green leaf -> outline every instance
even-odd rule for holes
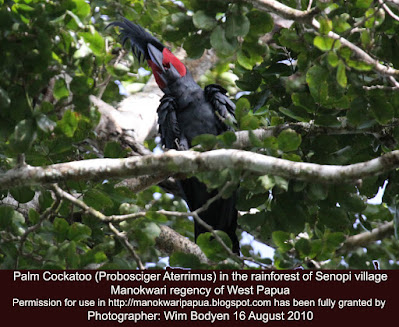
[[[319,213],[319,223],[320,225],[330,229],[333,231],[345,231],[350,227],[350,223],[348,217],[348,216],[345,210],[341,208],[337,208],[331,207],[333,208],[323,208]]]
[[[62,98],[70,96],[69,95],[69,91],[66,84],[65,80],[62,78],[58,78],[55,83],[53,93],[55,98],[58,100]]]
[[[231,131],[227,131],[222,134],[217,136],[217,140],[218,139],[222,142],[225,147],[231,147],[233,144],[237,139],[237,138],[235,133]]]
[[[274,177],[272,177],[268,175],[265,175],[258,177],[258,179],[260,182],[265,191],[269,191],[270,190],[274,187],[276,183]]]
[[[334,250],[339,248],[346,239],[346,237],[343,233],[339,232],[336,232],[332,233],[328,233],[326,238],[325,240],[325,244],[330,250]]]
[[[238,36],[239,36],[243,37],[247,35],[250,27],[250,22],[248,18],[242,13],[238,12],[231,15],[227,16],[226,23],[226,37],[229,38],[234,38]]]
[[[346,68],[345,65],[342,61],[340,61],[337,68],[337,81],[340,86],[344,88],[347,86]]]
[[[348,66],[355,69],[359,71],[369,71],[373,69],[374,65],[366,63],[362,61],[353,60],[348,59],[346,62]]]
[[[36,123],[37,125],[43,132],[48,133],[52,132],[57,125],[55,122],[50,119],[44,114],[41,113],[36,116]]]
[[[262,82],[262,76],[257,72],[253,70],[252,71],[246,72],[244,74],[242,78],[236,81],[236,85],[243,90],[251,91],[255,91],[259,87]]]
[[[212,47],[219,53],[224,56],[228,56],[232,55],[235,51],[237,47],[238,44],[237,39],[228,39],[226,36],[225,31],[222,26],[218,25],[213,31],[211,35],[210,40]]]
[[[366,199],[358,194],[350,193],[340,199],[340,203],[342,207],[346,209],[349,212],[361,213],[362,212],[366,209],[367,205]]]
[[[54,105],[52,103],[45,101],[43,101],[40,106],[40,112],[44,113],[45,114],[50,112],[54,110]]]
[[[37,224],[40,220],[40,216],[38,212],[36,210],[32,208],[30,208],[28,214],[28,218],[30,223],[34,225],[35,224]]]
[[[217,142],[217,138],[215,135],[209,134],[203,134],[195,137],[191,142],[192,146],[201,145],[205,150],[209,150],[214,148],[216,146]]]
[[[34,8],[28,5],[24,4],[17,3],[12,6],[12,10],[15,12],[19,10],[22,11],[30,12],[35,10]]]
[[[347,20],[352,17],[347,13],[344,13],[340,15],[335,17],[334,16],[333,27],[334,25],[334,30],[338,33],[343,33],[351,28],[351,26],[347,21]]]
[[[257,137],[253,131],[253,129],[249,129],[248,133],[249,139],[251,143],[254,147],[263,147],[264,143]]]
[[[252,115],[249,114],[245,116],[240,120],[240,128],[243,130],[254,130],[258,128],[259,126],[259,122],[258,118]]]
[[[317,109],[316,105],[314,102],[312,97],[310,97],[308,93],[294,93],[290,96],[293,102],[296,106],[304,108],[307,112],[311,113],[315,113]]]
[[[69,224],[68,223],[65,219],[56,217],[58,218],[56,218],[54,219],[53,226],[55,236],[58,242],[62,242],[67,239],[68,232],[69,228]]]
[[[287,130],[282,131],[277,138],[279,149],[285,152],[293,151],[297,150],[300,145],[302,140],[301,135],[290,129],[285,129]]]
[[[329,33],[332,29],[332,27],[333,25],[331,20],[327,18],[323,17],[322,16],[319,20],[320,25],[319,32],[324,35]]]
[[[248,12],[247,16],[250,22],[250,33],[253,34],[251,33],[258,35],[264,35],[267,33],[271,32],[274,26],[274,22],[273,19],[269,13],[261,11],[255,10]]]
[[[66,110],[63,117],[60,121],[57,122],[57,127],[68,137],[73,137],[74,134],[78,126],[78,114],[74,112],[71,110]]]
[[[378,10],[377,8],[371,8],[366,11],[365,16],[367,19],[365,22],[365,27],[368,28],[374,28],[380,26],[383,22],[385,18],[385,12],[382,8]]]
[[[76,51],[75,52],[73,56],[74,59],[81,59],[86,57],[92,53],[91,49],[84,43],[85,44],[81,44],[79,49]],[[118,64],[121,65],[117,67],[120,67],[124,65],[120,64]],[[117,69],[116,67],[115,69]]]
[[[109,196],[105,193],[99,190],[95,189],[89,189],[84,195],[83,199],[86,204],[92,207],[97,210],[101,210],[105,208],[111,207],[113,206],[113,202]]]
[[[89,47],[96,56],[103,56],[105,52],[105,42],[101,35],[95,30],[94,29],[90,32],[83,32],[79,34],[85,41]]]
[[[161,230],[157,224],[152,222],[147,222],[149,223],[145,223],[145,227],[141,229],[142,233],[146,236],[147,240],[146,239],[147,244],[154,244],[155,246],[155,241],[158,236],[160,235],[161,231]]]
[[[323,51],[329,51],[334,49],[338,49],[341,45],[340,41],[338,40],[333,39],[327,36],[316,36],[314,39],[314,45],[318,48]]]
[[[270,51],[267,45],[260,44],[257,39],[251,42],[245,41],[242,45],[241,49],[237,52],[237,60],[240,64],[242,66],[248,70],[252,70],[252,67],[257,63],[259,63],[268,58],[270,54]]]
[[[246,191],[248,190],[239,189],[238,194],[237,204],[236,206],[238,210],[247,211],[251,209],[251,208],[255,208],[263,204],[267,201],[268,197],[264,193],[256,194]]]
[[[272,233],[272,237],[273,241],[279,249],[283,253],[288,251],[292,249],[292,245],[290,235],[288,232],[280,231],[275,231]]]
[[[237,60],[239,64],[243,67],[248,70],[251,70],[255,64],[256,62],[255,60],[255,63],[249,55],[248,57],[248,53],[244,52],[242,49],[238,51],[237,56]]]
[[[388,207],[384,204],[377,205],[371,204],[367,204],[366,208],[363,212],[368,221],[374,221],[378,222],[385,221],[391,221],[393,216]]]
[[[15,211],[10,207],[6,206],[0,206],[0,229],[5,230],[9,228],[12,223],[12,218],[14,214]]]
[[[284,46],[298,52],[309,52],[306,48],[306,44],[303,39],[303,38],[298,37],[298,36],[297,32],[293,29],[282,29],[280,32],[279,42]]]
[[[360,35],[361,37],[362,46],[366,48],[370,45],[373,40],[372,41],[372,36],[371,36],[369,31],[367,30],[363,31],[362,31]]]
[[[347,114],[347,118],[349,123],[354,126],[358,126],[365,122],[365,121],[370,119],[367,110],[368,104],[365,98],[361,97],[357,97],[351,102],[350,107],[350,108]]]
[[[393,108],[391,103],[387,102],[385,98],[379,95],[377,95],[371,98],[370,99],[370,108],[373,115],[379,124],[384,125],[391,121],[394,117],[395,113],[394,108]]]
[[[226,259],[227,253],[220,243],[213,237],[211,233],[207,232],[199,235],[197,239],[197,244],[208,258],[212,261],[217,262]],[[217,229],[216,233],[223,241],[230,249],[232,245],[231,240],[225,232],[218,230]]]
[[[276,187],[277,187],[283,191],[286,192],[288,191],[289,181],[282,177],[278,176],[274,176],[275,184],[276,182]],[[299,222],[299,219],[298,220]]]
[[[109,142],[105,145],[104,150],[104,157],[109,158],[122,158],[126,156],[126,152],[122,147],[120,143],[116,142]]]
[[[306,80],[309,86],[310,92],[313,98],[317,102],[323,102],[323,100],[327,98],[328,94],[328,85],[327,81],[328,75],[328,71],[323,68],[319,66],[312,66],[308,71],[306,76]]]
[[[335,117],[337,116],[324,114],[319,116],[315,119],[315,124],[317,125],[329,127],[339,127],[341,126],[341,122]]]
[[[327,56],[328,63],[333,67],[336,67],[340,61],[338,56],[335,52],[331,51],[330,51]]]
[[[215,17],[212,17],[208,15],[205,11],[201,10],[196,12],[193,16],[193,20],[194,26],[198,28],[199,29],[208,30],[212,30],[216,27],[217,23]]]
[[[91,10],[90,5],[84,0],[67,0],[66,3],[67,8],[69,9],[76,15],[81,19],[83,19],[87,17],[90,14]]]
[[[10,106],[11,100],[9,97],[8,93],[2,88],[0,86],[0,108],[4,109],[3,110],[8,108]]]
[[[189,253],[175,252],[173,252],[171,256],[169,258],[169,263],[171,267],[179,267],[195,269],[199,269],[203,268],[201,263],[200,262],[198,257],[193,254]]]
[[[10,193],[14,199],[20,203],[26,203],[32,200],[35,195],[35,192],[29,187],[17,187],[19,188],[14,188],[10,190]]]
[[[10,144],[14,151],[19,153],[23,153],[27,151],[31,146],[37,137],[36,124],[32,119],[27,119],[21,121],[17,124],[13,133],[10,138]]]
[[[302,258],[306,257],[310,255],[312,251],[312,245],[309,239],[304,238],[300,238],[299,240],[295,242],[295,248],[299,253]]]
[[[313,201],[317,201],[324,200],[328,197],[328,189],[325,185],[318,183],[310,183],[308,187],[308,195]]]
[[[186,51],[188,56],[192,59],[196,59],[200,58],[203,54],[207,45],[207,41],[209,44],[209,39],[205,37],[202,35],[195,34],[190,36],[185,40],[184,44],[184,48]]]
[[[73,241],[71,241],[68,246],[65,256],[67,267],[70,269],[74,269],[78,268],[80,260],[79,256],[76,251],[77,251],[76,243]]]
[[[308,113],[304,109],[297,107],[293,107],[289,108],[279,107],[279,111],[285,115],[292,118],[293,119],[298,120],[296,121],[308,122],[312,119],[311,118]]]
[[[82,240],[84,240],[90,237],[92,232],[90,228],[84,224],[75,222],[69,227],[68,234],[68,238],[69,240],[78,242]]]
[[[372,0],[356,0],[356,2],[355,6],[358,8],[366,9],[370,7],[372,2],[374,1]]]

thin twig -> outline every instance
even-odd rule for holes
[[[134,248],[129,241],[125,233],[121,232],[110,222],[109,225],[108,223],[110,229],[114,234],[128,250],[136,262],[139,269],[144,270],[145,268],[140,258],[136,252]]]
[[[103,82],[99,85],[98,84],[99,90],[97,96],[100,100],[101,99],[112,77],[111,74],[107,74],[107,76]],[[123,49],[122,48],[119,52],[118,56],[113,66],[116,67],[119,63],[120,61],[127,52]]]
[[[20,238],[20,252],[21,254],[23,250],[23,246],[29,235],[31,233],[39,229],[44,221],[50,219],[50,217],[55,216],[60,209],[62,201],[58,198],[56,198],[56,199],[51,206],[51,207],[47,208],[41,215],[39,221],[34,225],[26,229],[24,233]]]
[[[312,6],[313,0],[309,0],[308,7],[307,6],[307,11],[311,11],[310,10]]]
[[[316,7],[310,10],[304,11],[298,10],[285,5],[277,1],[269,0],[244,0],[249,3],[259,10],[264,11],[271,11],[285,18],[312,25],[316,30],[320,30],[320,23],[313,17],[321,11]],[[393,68],[382,64],[378,60],[373,58],[362,49],[340,35],[330,31],[327,35],[331,38],[340,41],[342,45],[347,47],[352,50],[357,57],[362,61],[372,66],[375,71],[386,76],[399,76],[399,70]]]
[[[109,218],[100,212],[91,207],[87,205],[82,201],[76,198],[70,194],[61,189],[57,184],[52,184],[52,188],[58,197],[65,199],[69,201],[75,205],[79,207],[89,214],[105,222],[109,222],[109,226],[111,230],[114,234],[121,242],[125,246],[132,256],[140,269],[145,269],[145,268],[136,252],[133,247],[129,242],[125,234],[118,231],[109,219]]]
[[[32,254],[28,254],[24,253],[24,245],[29,235],[41,227],[44,221],[49,219],[57,214],[61,207],[62,202],[60,198],[56,198],[52,205],[43,212],[40,217],[38,222],[35,225],[31,226],[25,230],[24,234],[18,239],[19,243],[19,255],[24,257],[28,256],[32,257]],[[19,258],[18,256],[15,265],[15,269],[18,269],[19,262]]]
[[[96,210],[88,206],[82,201],[76,198],[70,194],[64,191],[56,184],[51,187],[58,196],[71,202],[82,209],[89,214],[99,219],[104,222],[108,222],[111,229],[121,242],[125,245],[136,261],[140,268],[140,264],[137,259],[138,257],[132,246],[125,235],[116,229],[112,222],[121,222],[130,219],[134,219],[145,216],[148,213],[144,211],[125,215],[117,215],[107,216]],[[161,210],[155,211],[156,213],[171,216],[189,217],[191,216],[203,227],[208,230],[217,241],[226,251],[230,257],[234,257],[245,264],[245,261],[249,261],[264,267],[270,267],[249,257],[240,256],[232,252],[232,251],[224,242],[212,227],[200,218],[199,213],[205,210],[215,201],[221,197],[225,189],[231,185],[228,182],[219,193],[207,201],[203,206],[192,212],[185,212]]]
[[[388,6],[385,2],[384,0],[379,0],[379,2],[387,13],[394,19],[397,21],[399,21],[399,16],[394,13],[393,12]]]

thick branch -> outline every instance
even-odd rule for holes
[[[359,247],[364,247],[375,241],[380,240],[388,236],[393,234],[394,230],[394,225],[393,221],[385,223],[369,232],[366,232],[348,237],[339,251],[340,254],[347,253],[347,252]]]
[[[269,0],[244,0],[251,4],[256,8],[263,11],[270,11],[275,13],[279,15],[284,18],[292,20],[301,21],[310,21],[313,16],[319,12],[319,8],[314,8],[309,10],[303,11],[292,8],[281,3],[277,1]]]
[[[264,140],[270,137],[277,137],[283,130],[292,129],[303,136],[307,134],[314,136],[319,135],[356,135],[354,134],[372,135],[377,138],[385,136],[390,129],[399,126],[399,121],[395,120],[390,124],[385,126],[378,125],[367,129],[359,129],[354,127],[348,126],[345,120],[341,121],[342,126],[337,127],[327,127],[315,125],[313,121],[305,123],[305,122],[286,123],[281,125],[271,126],[251,131],[257,139]],[[236,149],[245,149],[253,147],[249,134],[250,132],[246,130],[235,132],[236,140],[233,144],[232,147]]]
[[[314,182],[315,181],[326,183],[337,183],[348,182],[366,177],[379,175],[399,167],[399,150],[393,151],[370,161],[345,166],[327,165],[299,162],[295,162],[246,151],[229,149],[220,149],[201,153],[193,151],[177,151],[171,150],[161,154],[156,154],[140,157],[133,157],[125,159],[95,159],[56,164],[45,167],[33,167],[28,165],[10,170],[0,177],[0,189],[7,189],[12,187],[53,183],[70,180],[99,180],[113,178],[122,178],[142,176],[151,174],[155,172],[161,173],[194,173],[208,171],[219,171],[226,168],[243,170],[259,174],[275,175],[287,178]]]
[[[187,238],[178,233],[169,227],[165,225],[160,225],[161,233],[156,239],[156,244],[158,249],[165,254],[170,255],[175,252],[180,252],[188,254],[193,254],[198,258],[201,263],[209,263],[208,259],[199,247],[199,246],[191,241]]]

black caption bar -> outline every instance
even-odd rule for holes
[[[266,324],[277,326],[331,326],[353,321],[360,326],[373,326],[384,321],[393,321],[399,302],[396,292],[399,288],[399,271],[321,271],[305,270],[287,271],[253,270],[227,271],[167,269],[167,270],[132,271],[0,271],[1,279],[1,306],[5,315],[4,319],[10,318],[16,326],[27,324],[37,321],[42,326],[69,326],[74,323],[91,326],[114,326],[119,325],[156,326],[182,326],[188,323],[200,326],[237,326],[247,323],[253,326],[262,326]]]

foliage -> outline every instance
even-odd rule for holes
[[[173,48],[183,46],[190,58],[199,58],[206,49],[214,48],[220,60],[200,83],[222,83],[238,100],[236,114],[238,130],[251,130],[292,124],[292,127],[262,141],[251,132],[252,151],[289,160],[334,165],[344,165],[366,161],[398,148],[399,92],[390,86],[390,78],[379,73],[348,47],[329,36],[330,30],[341,35],[387,66],[398,69],[399,23],[373,1],[314,1],[321,11],[315,16],[321,26],[318,32],[300,21],[272,33],[268,42],[265,34],[272,32],[275,23],[269,13],[257,10],[244,1],[202,0],[165,1],[121,0],[117,1],[89,0],[44,1],[40,0],[0,0],[0,73],[0,168],[2,172],[16,166],[18,155],[24,152],[27,163],[34,166],[94,158],[104,155],[110,157],[124,156],[127,152],[112,142],[104,150],[96,148],[94,128],[99,120],[99,114],[89,101],[89,94],[101,94],[104,101],[115,105],[122,98],[115,80],[125,83],[145,83],[149,77],[126,72],[136,72],[141,63],[127,53],[121,62],[116,62],[122,48],[115,30],[104,30],[108,23],[123,16],[145,27]],[[257,176],[238,170],[197,175],[212,188],[221,188],[228,180],[238,186],[238,209],[245,212],[239,219],[240,228],[254,236],[259,241],[276,248],[273,265],[278,268],[311,267],[316,263],[324,268],[373,268],[372,261],[378,260],[382,268],[398,268],[399,241],[393,236],[341,254],[340,249],[347,238],[370,230],[387,221],[397,220],[399,183],[396,171],[350,184],[330,185],[284,179],[278,176]],[[0,205],[0,268],[85,268],[100,265],[104,268],[136,268],[136,263],[106,224],[66,201],[58,204],[46,186],[16,188],[0,193],[2,200],[10,193],[18,205]],[[147,210],[145,217],[120,223],[117,228],[124,231],[143,262],[161,268],[160,252],[155,245],[160,232],[159,225],[165,224],[193,240],[192,222],[187,218],[155,214],[155,210],[186,211],[184,203],[155,185],[137,194],[115,184],[119,181],[81,182],[59,185],[72,194],[78,194],[86,204],[108,216]],[[219,269],[241,267],[236,259],[223,260],[229,255],[203,235],[198,243]],[[204,136],[196,141],[205,149],[232,146],[236,135],[228,133],[217,137]],[[173,254],[170,261],[175,266],[208,267],[189,255]],[[302,134],[293,127],[298,121],[325,128],[325,133],[308,132]],[[242,247],[243,254],[270,264],[269,258],[262,258],[250,244]],[[366,202],[375,195],[386,179],[388,183],[380,205]],[[38,194],[39,207],[21,211],[18,206],[33,199]],[[281,1],[295,8],[298,1]],[[224,78],[233,74],[238,78],[235,82]],[[309,1],[301,1],[304,11]],[[333,132],[348,129],[346,133]]]

